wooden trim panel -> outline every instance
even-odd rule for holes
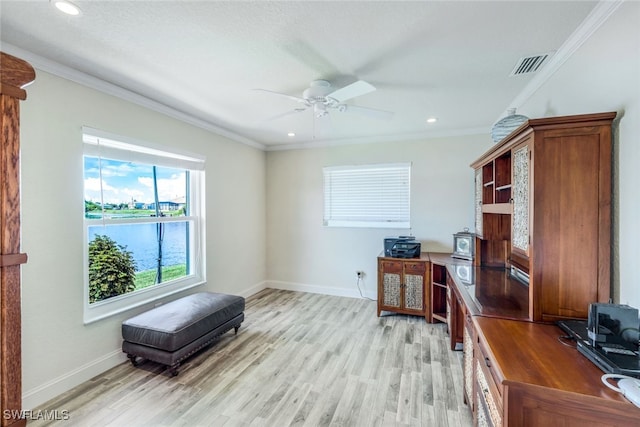
[[[0,51],[0,243],[0,415],[0,426],[26,426],[26,419],[4,415],[7,410],[20,412],[22,407],[21,325],[21,277],[20,266],[27,261],[27,255],[20,253],[20,148],[20,120],[19,101],[26,99],[26,92],[23,88],[35,79],[35,71],[27,62]]]

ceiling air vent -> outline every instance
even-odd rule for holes
[[[510,76],[525,74],[536,72],[549,57],[552,53],[546,53],[544,54],[536,55],[532,56],[524,57],[520,59],[511,72]]]

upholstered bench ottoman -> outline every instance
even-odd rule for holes
[[[244,318],[245,298],[238,296],[216,293],[202,292],[187,296],[157,307],[122,322],[123,349],[134,366],[138,366],[138,358],[145,359],[167,365],[172,376],[177,375],[180,364],[183,360],[204,347],[221,335],[233,328],[236,334]]]

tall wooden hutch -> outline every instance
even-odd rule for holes
[[[589,302],[608,302],[610,295],[611,208],[611,124],[617,113],[606,113],[536,119],[529,120],[482,156],[471,165],[475,169],[476,243],[476,263],[485,266],[503,266],[512,267],[529,281],[529,320],[550,322],[563,318],[586,318]]]

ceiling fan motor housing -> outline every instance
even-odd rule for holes
[[[323,104],[330,107],[337,105],[337,101],[327,96],[329,94],[333,91],[329,82],[325,80],[316,80],[311,82],[310,87],[306,89],[303,93],[303,98],[313,105]]]

